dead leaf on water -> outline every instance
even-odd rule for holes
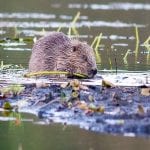
[[[141,94],[145,96],[150,96],[150,88],[141,88]]]
[[[91,95],[89,95],[88,98],[89,101],[92,102],[94,101],[94,97]]]
[[[49,84],[42,82],[38,82],[40,83],[36,83],[36,88],[42,88],[49,87]]]
[[[144,115],[145,113],[144,107],[142,105],[138,105],[138,108],[137,113],[140,115]]]
[[[72,87],[79,87],[80,85],[80,84],[79,80],[75,79],[71,81],[70,84]]]
[[[88,108],[87,102],[86,104],[83,100],[83,102],[79,102],[77,106],[79,108],[83,110],[88,110],[89,106]]]
[[[95,112],[97,112],[104,113],[105,110],[104,106],[95,106],[94,104],[90,104],[89,107],[89,109]]]
[[[102,80],[102,86],[108,88],[116,87],[114,84],[109,81],[105,80]]]
[[[60,88],[66,88],[70,85],[69,84],[68,82],[64,83],[63,82],[60,86],[62,87]]]

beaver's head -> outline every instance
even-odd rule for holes
[[[69,56],[70,65],[69,65],[71,69],[71,72],[75,73],[79,73],[82,74],[87,75],[87,77],[91,78],[95,76],[97,72],[97,68],[95,59],[93,50],[87,43],[78,41],[79,40],[73,40],[71,41],[72,43],[72,47],[71,52]]]

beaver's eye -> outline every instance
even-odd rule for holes
[[[75,46],[73,46],[73,52],[77,51],[77,47]]]
[[[82,59],[85,61],[87,61],[87,57],[84,55],[83,54]]]

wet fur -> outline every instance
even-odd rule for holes
[[[29,71],[32,72],[56,70],[61,71],[66,71],[72,73],[79,73],[84,74],[90,76],[90,73],[91,69],[96,69],[96,64],[93,51],[91,47],[87,44],[83,42],[81,42],[75,39],[71,39],[67,37],[64,33],[60,32],[52,32],[47,35],[39,39],[34,45],[32,49],[32,52],[31,57],[29,63]]]

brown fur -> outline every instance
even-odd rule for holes
[[[79,73],[84,74],[91,78],[92,77],[96,74],[96,64],[94,56],[93,49],[87,44],[83,42],[81,42],[77,40],[73,40],[67,37],[64,33],[60,32],[52,32],[47,35],[39,39],[34,45],[32,51],[31,57],[29,63],[29,71],[32,72],[57,70],[60,71],[66,71],[72,73]]]

